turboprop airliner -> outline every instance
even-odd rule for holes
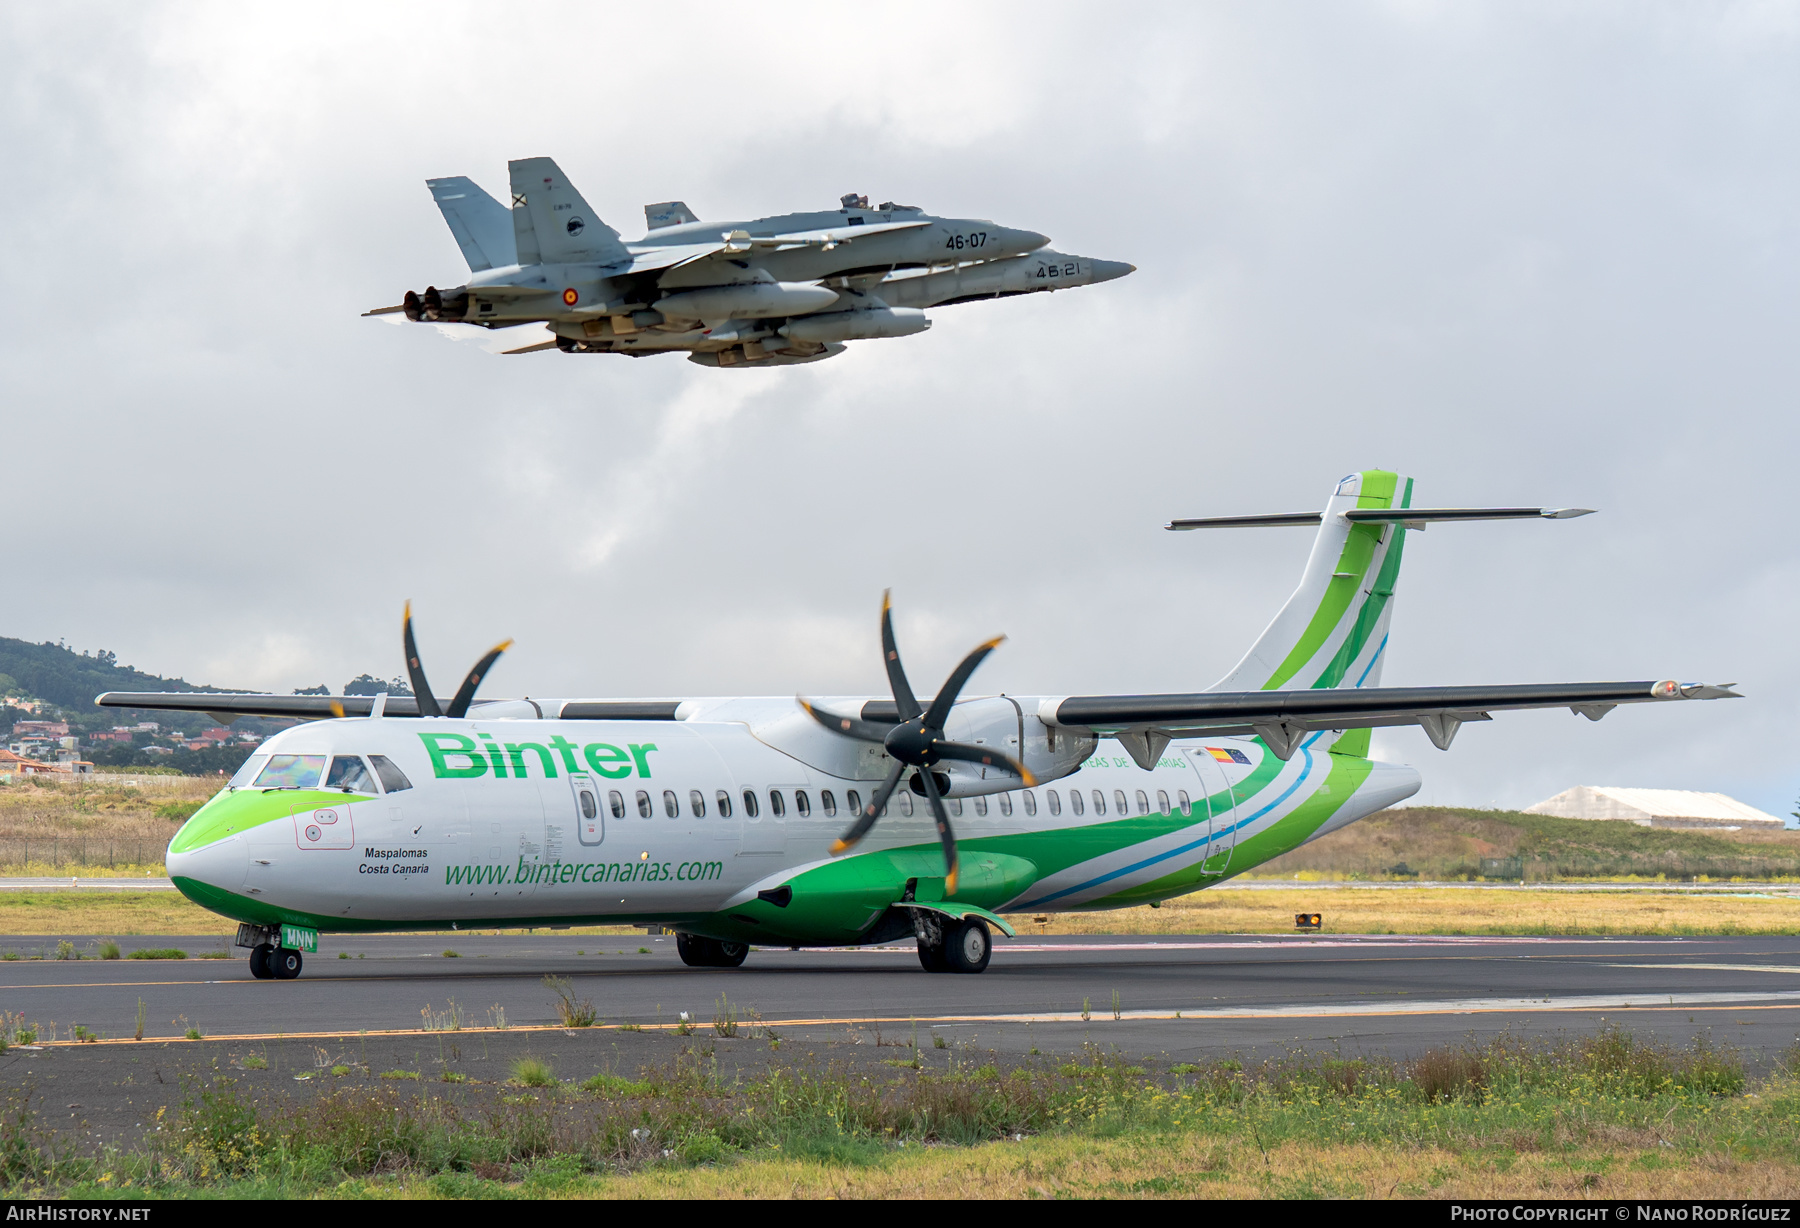
[[[1373,469],[1342,479],[1321,512],[1172,521],[1173,530],[1253,525],[1317,525],[1317,536],[1297,590],[1238,665],[1210,690],[1197,693],[1071,696],[963,695],[967,682],[998,639],[976,647],[929,700],[916,697],[904,670],[885,598],[879,628],[890,696],[474,700],[480,683],[507,643],[486,654],[447,703],[435,697],[419,660],[409,606],[402,631],[412,697],[105,693],[101,706],[306,718],[263,743],[227,785],[177,831],[166,856],[173,882],[193,902],[234,920],[256,978],[293,979],[325,933],[602,924],[669,927],[688,966],[738,967],[754,945],[840,946],[914,939],[925,970],[974,973],[988,966],[994,930],[1013,935],[1007,915],[1149,904],[1205,888],[1413,795],[1421,784],[1415,769],[1369,758],[1371,728],[1416,723],[1444,750],[1462,725],[1504,710],[1563,707],[1595,721],[1619,704],[1737,697],[1729,686],[1659,681],[1380,688],[1405,534],[1439,521],[1573,518],[1585,509],[1412,507],[1412,481]]]

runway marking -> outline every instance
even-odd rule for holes
[[[1710,963],[1676,963],[1654,964],[1621,963],[1600,965],[1608,967],[1667,970],[1680,969],[1757,972],[1767,972],[1793,974],[1800,974],[1800,966]]]
[[[1639,1013],[1800,1010],[1800,992],[1783,991],[1770,993],[1728,993],[1600,995],[1554,999],[1471,999],[1403,1004],[1372,1003],[1337,1006],[1139,1010],[1121,1011],[1120,1021],[1206,1022],[1225,1019],[1278,1019],[1487,1014],[1496,1013],[1554,1013],[1629,1010]],[[184,1037],[106,1038],[89,1041],[59,1040],[39,1042],[40,1046],[187,1044],[405,1036],[427,1037],[466,1034],[559,1032],[574,1038],[581,1032],[558,1024],[463,1028],[454,1033],[414,1028],[218,1034],[192,1040]],[[1030,1014],[864,1016],[764,1019],[759,1026],[775,1028],[875,1025],[947,1025],[1062,1023],[1108,1024],[1105,1016],[1083,1020],[1080,1012],[1050,1012]],[[679,1022],[625,1022],[640,1031],[671,1032],[682,1026]],[[601,1023],[585,1031],[599,1033],[622,1025]]]

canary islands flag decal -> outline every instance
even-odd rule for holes
[[[1232,763],[1244,765],[1249,765],[1251,761],[1242,751],[1209,746],[1205,748],[1211,756],[1221,763]]]

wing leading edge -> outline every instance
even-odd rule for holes
[[[1597,721],[1618,704],[1693,699],[1740,698],[1730,684],[1689,684],[1667,680],[1445,687],[1348,688],[1153,695],[1077,696],[1042,701],[1037,712],[1044,723],[1118,738],[1144,767],[1152,766],[1171,736],[1198,733],[1259,736],[1282,760],[1289,757],[1309,732],[1419,724],[1439,749],[1447,749],[1462,723],[1491,719],[1491,712],[1563,707]]]

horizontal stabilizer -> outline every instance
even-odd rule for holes
[[[1351,523],[1401,523],[1404,527],[1421,529],[1431,522],[1452,522],[1485,520],[1566,519],[1592,514],[1594,509],[1512,507],[1508,508],[1353,508],[1338,514]],[[1169,531],[1182,531],[1205,528],[1300,526],[1317,526],[1322,522],[1323,512],[1290,513],[1177,519],[1165,525]]]

